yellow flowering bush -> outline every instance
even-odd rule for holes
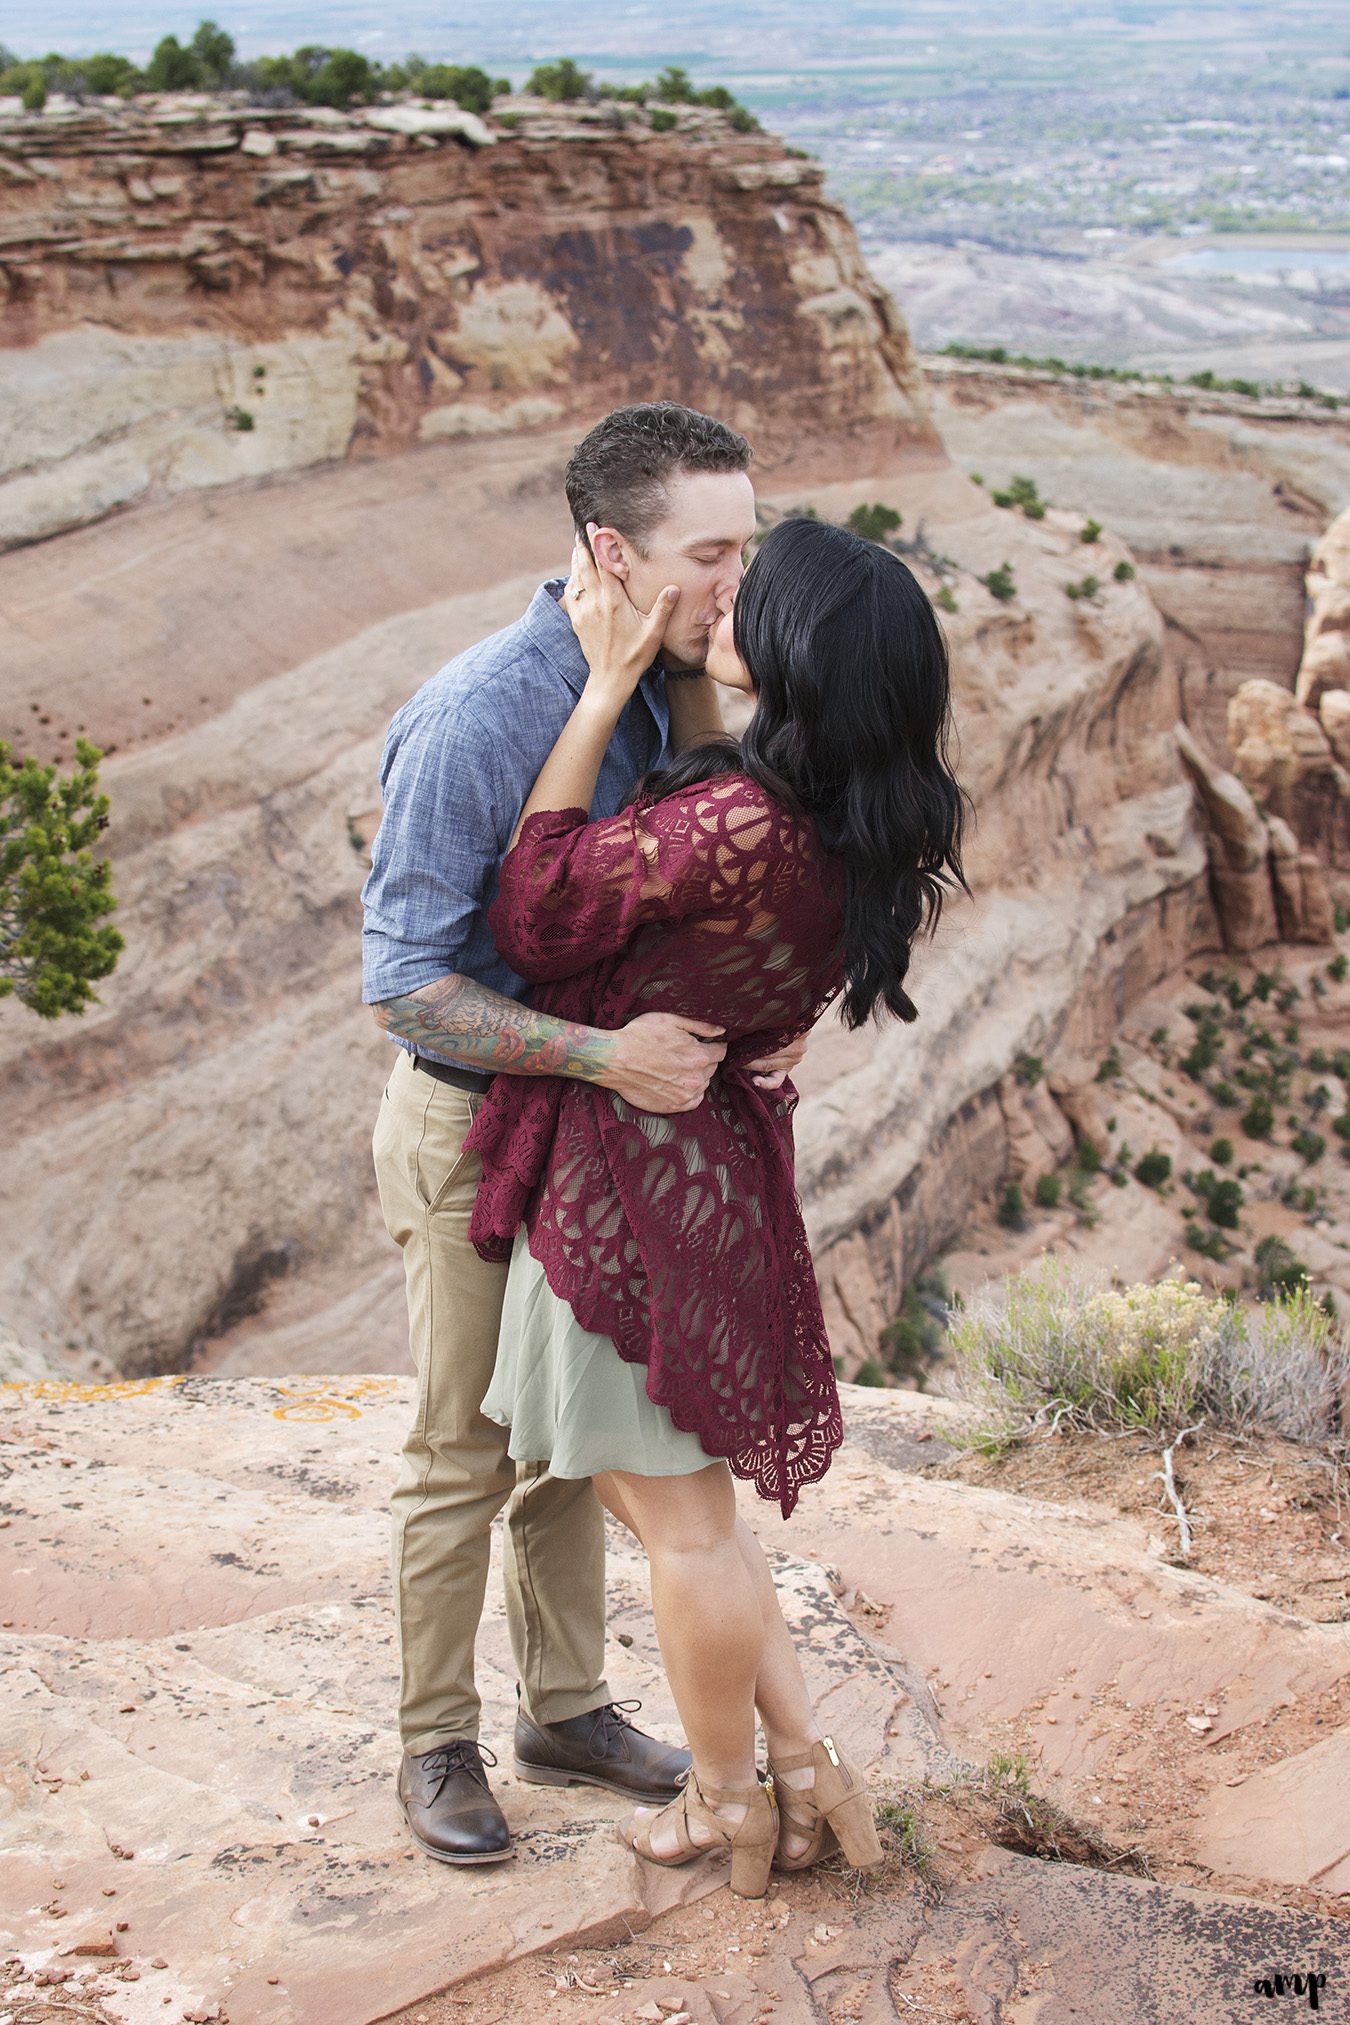
[[[1045,1253],[1037,1263],[976,1295],[954,1317],[948,1333],[957,1392],[989,1409],[989,1439],[1003,1440],[1036,1426],[1171,1432],[1196,1421],[1237,1431],[1258,1426],[1304,1441],[1326,1441],[1336,1430],[1336,1402],[1350,1384],[1350,1354],[1343,1334],[1305,1287],[1261,1304],[1253,1315],[1190,1279],[1104,1287],[1072,1261]]]

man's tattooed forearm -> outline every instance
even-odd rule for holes
[[[601,1083],[614,1054],[615,1035],[535,1011],[464,976],[452,974],[411,994],[384,1001],[374,1009],[380,1024],[388,1031],[430,1051],[477,1064],[485,1070],[522,1075],[563,1075],[590,1082]]]

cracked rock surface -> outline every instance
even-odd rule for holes
[[[414,1855],[394,1803],[396,1658],[389,1590],[387,1500],[413,1389],[401,1378],[333,1379],[153,1379],[90,1387],[51,1382],[0,1388],[5,1467],[0,1582],[6,1602],[0,1802],[5,1857],[0,1994],[7,2010],[54,1990],[73,2015],[130,2025],[170,2017],[361,2025],[384,2016],[491,2018],[758,2020],[1239,2020],[1270,2016],[1251,1979],[1345,1960],[1334,1867],[1298,1907],[1281,1902],[1276,1883],[1298,1859],[1298,1821],[1320,1862],[1338,1833],[1334,1753],[1280,1765],[1284,1835],[1268,1833],[1269,1807],[1198,1813],[1173,1839],[1199,1877],[1222,1845],[1222,1891],[1021,1856],[977,1833],[945,1837],[935,1866],[893,1860],[870,1881],[831,1866],[780,1881],[758,1906],[733,1899],[717,1858],[668,1872],[638,1864],[613,1837],[627,1806],[616,1795],[518,1785],[509,1769],[514,1680],[495,1572],[479,1648],[486,1740],[504,1762],[494,1781],[516,1837],[512,1863],[465,1872]],[[1112,1748],[1072,1691],[1090,1673],[1136,1684],[1132,1749],[1157,1754],[1166,1684],[1225,1667],[1242,1682],[1213,1738],[1187,1737],[1197,1759],[1256,1724],[1272,1695],[1313,1696],[1347,1658],[1343,1626],[1306,1626],[1209,1581],[1161,1565],[1129,1528],[913,1471],[962,1415],[948,1402],[844,1390],[854,1437],[791,1523],[746,1506],[770,1548],[824,1725],[866,1766],[892,1827],[905,1798],[975,1777],[996,1718],[1013,1714],[1065,1750],[1036,1753],[1036,1786],[1072,1798],[1074,1768]],[[610,1546],[612,1681],[656,1734],[678,1736],[649,1620],[643,1559],[616,1531]],[[1130,1598],[1148,1585],[1154,1617],[1143,1623]]]

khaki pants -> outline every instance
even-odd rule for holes
[[[603,1514],[591,1482],[554,1480],[543,1463],[515,1464],[507,1454],[509,1431],[478,1412],[492,1375],[507,1268],[481,1260],[466,1236],[481,1164],[462,1144],[482,1098],[414,1069],[409,1054],[400,1047],[382,1102],[372,1144],[384,1221],[404,1255],[411,1349],[418,1376],[417,1409],[392,1499],[392,1568],[401,1657],[400,1730],[404,1750],[419,1754],[458,1736],[477,1737],[480,1701],[474,1682],[474,1642],[485,1596],[491,1521],[505,1503],[504,1565],[507,1621],[526,1711],[542,1723],[567,1720],[610,1701],[603,1675],[605,1631]]]

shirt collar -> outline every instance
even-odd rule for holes
[[[581,646],[560,601],[567,578],[556,577],[547,580],[537,589],[523,617],[524,627],[555,669],[578,697],[582,693],[589,671]],[[664,738],[668,727],[668,708],[665,695],[665,672],[658,657],[644,673],[638,684]]]

